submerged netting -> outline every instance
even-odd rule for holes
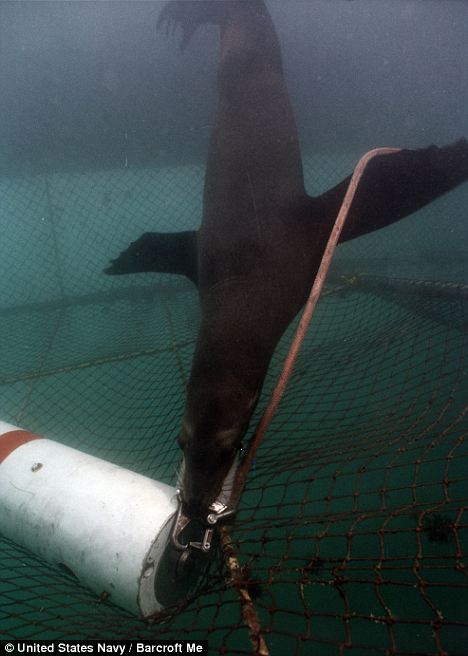
[[[465,259],[468,198],[466,184],[399,224],[341,246],[286,393],[256,457],[230,538],[241,568],[239,579],[251,598],[270,654],[463,654],[468,640],[468,581],[466,575],[468,452],[466,440],[468,276]],[[145,230],[171,231],[196,227],[200,219],[203,168],[185,168],[42,176],[2,181],[1,258],[2,297],[0,352],[1,418],[172,485],[181,454],[176,444],[198,321],[197,293],[190,283],[161,274],[107,278],[101,272],[107,261]],[[240,597],[221,558],[214,561],[194,600],[147,624],[83,589],[68,572],[59,570],[5,539],[0,542],[0,634],[2,638],[120,638],[125,637],[208,638],[211,653],[248,654],[253,650],[243,618]],[[320,193],[350,172],[357,158],[332,156],[305,161],[310,193]],[[293,325],[274,354],[257,420],[288,349]]]

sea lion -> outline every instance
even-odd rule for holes
[[[174,234],[145,233],[109,265],[107,274],[121,274],[139,271],[170,271],[185,275],[198,285],[202,317],[188,386],[185,411],[179,441],[186,462],[181,489],[185,512],[190,516],[204,516],[217,496],[247,430],[278,340],[304,303],[319,266],[324,248],[348,185],[349,177],[320,197],[312,198],[305,193],[301,156],[296,125],[285,82],[279,42],[264,0],[180,0],[169,2],[160,13],[159,25],[180,26],[183,34],[182,47],[186,47],[198,26],[210,22],[221,26],[221,50],[218,77],[218,102],[213,124],[205,178],[202,221],[199,231]],[[365,174],[340,241],[349,240],[403,218],[468,179],[468,143],[464,140],[445,147],[407,150],[373,161]]]

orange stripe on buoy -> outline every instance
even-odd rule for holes
[[[41,439],[41,436],[22,430],[13,430],[0,435],[0,463],[4,460],[18,447],[32,440]]]

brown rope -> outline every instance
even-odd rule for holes
[[[294,367],[299,352],[319,298],[341,233],[349,212],[350,207],[364,172],[369,162],[376,157],[399,152],[402,149],[381,147],[367,152],[359,161],[355,168],[339,212],[329,238],[315,279],[298,326],[277,382],[266,408],[255,431],[245,458],[239,467],[233,489],[232,501],[237,504],[245,484],[246,478],[258,449],[283,395]]]
[[[367,152],[359,161],[354,171],[342,204],[328,241],[315,279],[297,329],[274,390],[252,438],[247,454],[239,468],[234,483],[231,500],[236,506],[244,487],[247,475],[251,467],[253,460],[286,388],[319,298],[337,245],[351,205],[363,174],[370,160],[378,156],[400,152],[399,148],[379,148]],[[221,540],[226,563],[231,575],[231,582],[236,589],[241,601],[243,617],[248,628],[255,655],[268,656],[269,650],[263,637],[261,627],[250,595],[240,575],[241,569],[226,527],[221,529]]]
[[[241,567],[232,544],[229,533],[226,527],[220,528],[222,546],[227,565],[230,572],[230,579],[229,584],[235,588],[240,600],[243,619],[248,628],[254,656],[269,656],[270,652],[263,636],[261,626],[251,597],[244,578]]]

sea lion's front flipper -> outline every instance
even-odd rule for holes
[[[468,180],[468,143],[464,138],[455,143],[440,148],[435,146],[417,150],[402,150],[394,154],[378,157],[370,162],[365,172],[350,210],[340,241],[346,241],[384,227],[411,214],[462,183]],[[314,216],[320,215],[331,229],[342,202],[350,179],[349,177],[319,197],[310,200],[311,211]]]
[[[115,275],[146,272],[163,272],[184,275],[197,285],[198,280],[197,261],[197,231],[186,231],[177,233],[145,233],[135,241],[115,259],[109,265],[104,272],[110,275]]]

